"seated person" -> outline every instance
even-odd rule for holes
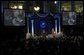
[[[29,39],[31,35],[32,34],[28,33],[26,35],[26,39]]]
[[[44,37],[46,37],[46,33],[45,30],[42,30],[41,36],[42,35]]]
[[[53,30],[55,29],[52,29],[52,33],[53,37],[55,37],[57,33]]]

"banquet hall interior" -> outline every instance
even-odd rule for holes
[[[0,28],[0,41],[1,39],[0,48],[0,55],[8,54],[15,55],[21,55],[19,54],[26,55],[24,54],[28,55],[28,54],[32,55],[43,54],[59,55],[68,54],[66,55],[72,54],[77,55],[81,55],[83,46],[83,1],[0,1],[1,3],[1,9]]]

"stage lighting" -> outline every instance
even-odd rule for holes
[[[34,7],[35,12],[36,11],[39,11],[41,9],[39,8],[41,7],[38,6]]]
[[[54,1],[55,4],[57,4],[57,1]]]
[[[19,4],[18,9],[23,9],[23,7],[24,6],[20,5]]]
[[[10,7],[13,9],[17,9],[17,6],[12,6],[14,7]]]
[[[46,23],[43,19],[41,22],[40,20],[40,26],[41,28],[45,28],[46,27]]]

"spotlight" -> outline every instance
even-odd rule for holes
[[[24,6],[20,5],[19,4],[18,9],[23,9],[23,7]]]
[[[57,1],[54,1],[55,4],[57,4]]]
[[[36,11],[39,11],[40,9],[40,7],[36,6],[38,7],[34,7],[35,12]]]
[[[13,9],[17,9],[17,6],[12,6],[14,7],[10,7]]]
[[[14,9],[17,9],[17,6],[14,6]]]

